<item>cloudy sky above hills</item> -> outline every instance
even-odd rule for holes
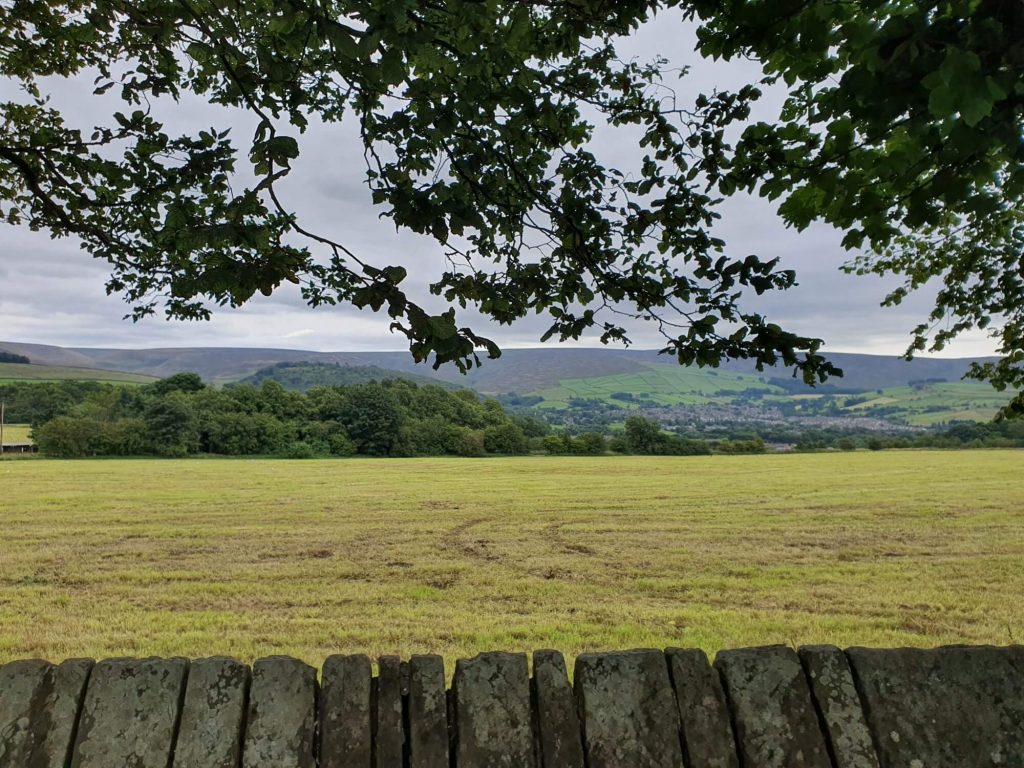
[[[310,309],[294,290],[282,290],[269,298],[259,297],[239,310],[219,309],[208,323],[168,322],[158,316],[136,324],[123,319],[128,307],[103,291],[108,271],[69,241],[51,241],[47,235],[0,224],[0,339],[69,346],[141,347],[150,346],[248,346],[335,350],[404,349],[403,337],[390,334],[388,317],[346,308]],[[719,230],[733,254],[757,253],[764,257],[781,257],[785,266],[796,269],[800,285],[788,292],[762,299],[756,304],[771,320],[791,330],[824,338],[830,350],[899,355],[906,346],[910,329],[925,317],[930,307],[929,295],[915,296],[900,308],[881,310],[879,302],[898,281],[848,276],[838,269],[850,256],[839,247],[840,234],[822,225],[800,233],[785,228],[774,212],[776,206],[759,199],[742,198],[728,201]],[[404,263],[413,283],[424,288],[440,270],[440,248],[429,239],[396,231],[372,206],[363,180],[364,164],[356,132],[344,126],[314,127],[302,141],[303,154],[285,189],[286,201],[303,215],[303,223],[333,236],[364,258],[379,264]],[[676,85],[681,97],[755,79],[760,71],[748,62],[726,65],[705,62],[692,52],[693,36],[677,18],[663,17],[647,25],[638,36],[622,44],[621,53],[646,58],[659,51],[677,65],[691,65],[691,73]],[[239,137],[251,135],[247,122],[194,101],[175,106],[163,115],[171,128],[185,130],[232,124]],[[536,346],[547,324],[542,318],[530,318],[513,327],[492,327],[469,311],[461,319],[506,347]],[[56,100],[87,125],[107,119],[100,100],[90,95],[89,83],[65,83],[54,89]],[[602,130],[597,149],[611,157],[627,159],[637,150],[629,137]],[[979,333],[949,349],[949,357],[992,354],[991,340]],[[639,324],[632,337],[636,347],[660,347],[658,333]],[[0,99],[17,98],[13,88],[0,80]],[[777,100],[765,99],[766,118]]]

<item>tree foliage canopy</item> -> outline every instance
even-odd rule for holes
[[[738,357],[797,366],[809,382],[836,372],[819,353],[820,341],[787,332],[748,308],[742,294],[787,289],[796,278],[773,259],[732,255],[712,232],[720,196],[751,189],[779,202],[784,220],[798,228],[820,219],[844,230],[846,246],[861,250],[848,269],[906,276],[891,304],[935,276],[946,282],[929,321],[916,330],[912,349],[940,348],[963,329],[997,325],[1003,361],[974,373],[1002,386],[1024,383],[1024,277],[1021,266],[1023,4],[1018,0],[758,0],[242,0],[230,6],[210,0],[0,0],[0,75],[22,85],[25,98],[0,105],[0,215],[10,222],[80,239],[87,250],[112,266],[108,290],[125,295],[136,318],[162,310],[174,318],[207,318],[212,304],[238,305],[287,281],[299,284],[311,305],[345,303],[387,311],[418,359],[478,365],[477,350],[499,353],[493,342],[458,324],[454,307],[472,305],[500,324],[546,312],[550,336],[568,340],[595,331],[604,342],[626,342],[629,317],[655,322],[680,362],[707,364]],[[370,196],[396,226],[433,237],[444,248],[447,266],[430,287],[454,309],[433,315],[406,292],[404,267],[370,264],[346,246],[344,233],[310,231],[278,191],[298,156],[309,121],[355,121],[363,140]],[[714,57],[753,56],[763,64],[766,82],[788,86],[788,98],[777,121],[749,123],[750,109],[764,83],[702,95],[691,105],[679,105],[661,80],[662,61],[623,62],[614,43],[669,6],[697,21],[700,51]],[[252,115],[257,125],[252,137],[234,137],[221,126],[172,136],[148,105],[189,94]],[[51,78],[96,76],[97,112],[110,115],[105,124],[84,126],[47,100]],[[636,167],[611,167],[593,149],[594,126],[602,121],[638,135],[642,155]]]

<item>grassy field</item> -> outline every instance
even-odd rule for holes
[[[999,408],[1005,405],[1012,395],[994,390],[991,386],[974,381],[936,383],[914,387],[898,387],[888,388],[869,396],[868,400],[843,408],[846,413],[873,416],[883,416],[888,409],[895,408],[897,416],[914,425],[927,426],[950,421],[990,421]],[[836,398],[840,404],[850,396],[843,395]]]
[[[698,646],[707,649],[778,642],[924,646],[958,642],[1003,644],[1024,641],[1024,451],[975,451],[669,458],[649,457],[287,461],[227,460],[7,461],[0,465],[0,661],[23,657],[230,654],[244,659],[285,652],[315,663],[334,652],[394,653],[439,652],[450,660],[486,649],[559,648],[569,655],[600,648]]]
[[[616,393],[630,393],[649,404],[668,405],[698,405],[717,402],[726,403],[742,391],[751,388],[768,389],[781,394],[784,390],[773,385],[767,385],[759,377],[724,371],[681,367],[652,363],[648,372],[577,379],[564,379],[559,382],[559,386],[530,393],[545,398],[540,407],[560,409],[567,407],[571,398],[597,399],[612,405],[625,406],[630,405],[610,396]]]
[[[5,444],[21,443],[32,442],[30,435],[31,425],[27,424],[5,424],[3,428],[3,440]]]
[[[28,364],[0,363],[0,384],[28,381],[92,380],[110,383],[146,383],[157,381],[156,377],[140,374],[87,368]]]
[[[893,418],[915,425],[926,426],[957,420],[989,421],[1012,395],[995,391],[990,385],[974,381],[939,382],[913,387],[893,387],[861,394],[790,394],[774,384],[768,384],[760,377],[725,371],[651,364],[648,372],[576,379],[562,379],[558,386],[529,393],[544,399],[538,406],[543,409],[565,409],[573,398],[590,399],[621,407],[719,404],[724,405],[741,403],[771,406],[789,402],[804,403],[808,412],[814,414],[820,406],[835,403],[839,408],[839,415]],[[617,393],[629,393],[637,399],[630,401],[611,396]],[[848,399],[865,400],[848,406],[844,405]],[[752,398],[744,390],[757,390],[758,394]]]

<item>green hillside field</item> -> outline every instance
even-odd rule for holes
[[[112,383],[130,383],[141,384],[155,381],[156,377],[146,375],[107,370],[75,367],[28,364],[0,363],[0,384],[28,381],[39,381],[84,380]]]
[[[31,425],[25,424],[4,424],[3,429],[3,440],[5,444],[24,443],[32,442],[30,437]]]
[[[981,450],[751,456],[279,461],[199,460],[24,461],[0,462],[0,662],[27,657],[193,656],[290,654],[316,664],[332,653],[441,653],[448,661],[484,650],[554,647],[570,655],[607,648],[694,646],[708,650],[773,643],[927,647],[949,643],[1015,643],[1024,638],[1024,480],[1022,451]]]
[[[821,411],[835,403],[842,415],[857,415],[891,419],[918,426],[929,426],[954,421],[989,421],[1013,395],[994,390],[990,385],[979,382],[966,381],[932,383],[909,387],[894,387],[857,395],[824,395],[820,397],[794,396],[765,396],[764,403],[782,403],[796,399],[800,410],[806,412]]]
[[[766,384],[762,378],[723,370],[688,368],[659,364],[650,364],[645,372],[586,378],[560,380],[559,386],[530,393],[545,399],[537,406],[543,408],[566,408],[571,399],[596,399],[611,405],[626,407],[637,404],[612,396],[618,393],[629,393],[639,400],[658,405],[694,405],[731,402],[743,391],[749,389],[765,389],[778,394],[784,393],[784,389]]]
[[[573,399],[596,400],[608,405],[629,408],[682,405],[692,406],[709,404],[736,405],[792,406],[796,414],[815,415],[863,416],[886,419],[918,426],[929,426],[957,420],[988,422],[1013,394],[996,392],[989,384],[973,381],[937,382],[886,388],[853,394],[836,393],[831,391],[791,393],[764,377],[713,369],[683,368],[669,365],[651,364],[648,372],[561,380],[559,386],[528,393],[544,399],[536,406],[543,409],[563,409],[569,407]]]

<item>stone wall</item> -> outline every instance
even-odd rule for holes
[[[571,685],[560,653],[536,651],[529,666],[526,654],[490,653],[456,663],[450,690],[439,656],[381,657],[376,677],[365,656],[332,656],[321,671],[291,658],[271,657],[247,666],[230,659],[71,660],[55,665],[39,661],[16,661],[0,667],[0,768],[533,768],[1024,768],[1024,648],[976,647],[889,650],[773,647],[720,651],[712,667],[701,650],[648,650],[580,655]]]

